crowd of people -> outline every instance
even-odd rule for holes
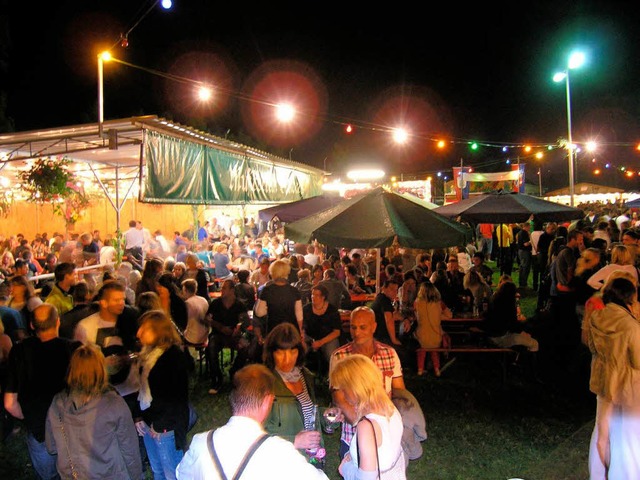
[[[298,462],[301,478],[324,478],[322,419],[314,392],[317,377],[329,379],[337,350],[352,344],[344,335],[339,309],[352,308],[350,295],[356,286],[371,289],[364,251],[332,257],[319,245],[297,246],[305,252],[297,255],[282,237],[282,231],[264,235],[227,236],[222,230],[193,237],[176,233],[173,242],[162,241],[159,231],[150,236],[139,221],[131,221],[124,235],[124,260],[116,266],[113,244],[97,232],[64,238],[44,234],[29,242],[20,235],[5,241],[0,299],[1,388],[3,393],[2,430],[5,441],[17,438],[16,431],[24,428],[28,453],[36,475],[41,478],[141,478],[147,464],[155,478],[199,478],[193,471],[197,448],[190,448],[186,440],[196,414],[189,398],[189,375],[194,371],[198,348],[206,350],[211,395],[216,395],[232,383],[231,402],[234,415],[230,421],[243,433],[262,430],[291,442],[290,447],[267,439],[264,450],[275,449],[288,466]],[[378,348],[373,310],[360,314],[363,333],[351,333],[359,344],[343,356],[357,355],[366,344],[368,365],[357,369],[372,368],[388,403],[377,402],[366,408],[364,400],[354,411],[351,403],[336,399],[344,414],[337,418],[351,427],[370,414],[359,451],[349,452],[340,468],[346,478],[357,478],[359,469],[386,468],[392,455],[392,466],[403,474],[407,461],[401,445],[397,410],[383,385],[383,374],[390,370],[403,388],[401,363],[390,347]],[[220,363],[220,350],[232,348],[235,360],[227,373]],[[372,435],[380,439],[392,434],[378,462]],[[254,378],[265,385],[263,391],[250,389],[241,379]],[[239,466],[228,452],[220,457],[225,473],[228,464]],[[392,420],[393,431],[379,416]],[[32,270],[27,261],[40,265]],[[356,281],[349,287],[348,275]]]
[[[510,225],[478,224],[476,242],[426,252],[400,248],[352,250],[289,243],[281,229],[260,232],[254,222],[228,232],[213,219],[167,240],[160,231],[151,232],[133,219],[124,233],[124,260],[116,266],[116,248],[97,231],[63,239],[61,235],[39,235],[31,242],[18,235],[5,240],[0,260],[1,385],[4,398],[3,433],[23,425],[33,468],[41,478],[140,478],[147,463],[156,478],[223,478],[239,471],[273,471],[283,478],[323,478],[323,421],[316,400],[317,379],[325,379],[341,412],[340,473],[345,478],[404,478],[410,455],[401,421],[408,403],[414,417],[421,408],[405,387],[403,370],[424,375],[430,365],[436,377],[441,374],[439,353],[421,350],[449,345],[450,340],[441,323],[451,317],[478,317],[477,333],[497,347],[521,347],[534,354],[542,347],[561,353],[588,346],[594,354],[593,390],[598,396],[598,422],[592,450],[594,468],[626,468],[612,443],[622,438],[635,449],[634,430],[623,423],[637,408],[632,392],[637,368],[635,332],[621,347],[632,351],[626,373],[617,373],[611,337],[620,333],[602,313],[614,309],[620,324],[634,332],[628,321],[636,318],[640,228],[636,215],[627,212],[611,217],[589,210],[586,218],[566,224],[530,222]],[[190,446],[186,440],[196,415],[189,398],[189,377],[202,350],[207,355],[209,394],[217,395],[231,386],[230,400],[233,414],[228,424],[213,433],[195,435]],[[518,303],[524,288],[538,292],[538,307],[533,317],[524,316]],[[220,352],[227,347],[235,353],[228,373],[220,363]],[[364,293],[372,294],[366,305],[356,305],[351,298]],[[628,295],[627,285],[612,279],[625,273],[635,295]],[[244,451],[254,456],[251,463],[242,462]],[[489,260],[496,261],[497,284]],[[217,455],[212,455],[206,445],[212,442]]]

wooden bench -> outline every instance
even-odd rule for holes
[[[450,353],[502,353],[502,369],[503,383],[506,383],[507,375],[507,361],[510,354],[516,355],[518,351],[512,348],[493,347],[491,346],[486,347],[478,345],[465,345],[463,346],[453,346],[449,348],[442,347],[432,348],[419,348],[416,350],[416,354],[421,351],[427,353],[431,352]]]

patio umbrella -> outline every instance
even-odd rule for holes
[[[288,239],[307,244],[314,239],[323,244],[347,248],[378,248],[390,246],[396,243],[401,246],[421,249],[442,248],[457,245],[465,245],[472,237],[472,231],[466,226],[448,219],[425,206],[424,201],[416,197],[412,199],[405,195],[390,192],[380,187],[294,222],[285,225],[285,235]]]
[[[625,202],[625,207],[630,208],[639,208],[640,206],[640,197],[633,200]]]
[[[333,206],[343,201],[343,198],[335,195],[321,195],[279,205],[260,210],[258,213],[259,220],[268,222],[277,216],[279,220],[285,223],[295,221],[317,212]]]
[[[450,218],[455,218],[472,223],[490,223],[494,224],[519,223],[526,222],[533,215],[538,222],[563,221],[584,218],[584,212],[580,209],[552,202],[529,195],[510,192],[499,191],[476,196],[434,209],[434,211]],[[500,250],[501,259],[504,251]]]
[[[495,224],[508,223],[520,223],[528,220],[533,214],[535,219],[541,222],[574,220],[584,218],[584,212],[580,209],[560,204],[529,195],[502,191],[478,195],[447,205],[435,208],[433,211],[449,218],[455,218],[472,223],[491,223]]]

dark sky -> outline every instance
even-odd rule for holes
[[[579,154],[576,180],[638,188],[637,176],[630,180],[615,171],[594,178],[593,166],[608,164],[640,170],[639,154],[630,145],[640,140],[639,11],[634,2],[606,1],[476,2],[469,7],[459,2],[391,2],[380,5],[366,2],[225,2],[206,0],[176,0],[171,12],[154,7],[142,18],[152,2],[135,0],[117,1],[75,0],[36,5],[31,2],[9,2],[8,32],[3,39],[3,85],[16,131],[97,121],[96,54],[116,44],[120,33],[130,30],[128,48],[114,47],[115,57],[148,70],[117,64],[105,65],[105,118],[154,114],[252,145],[312,165],[340,172],[365,160],[394,173],[432,173],[463,161],[482,171],[502,170],[507,157],[529,164],[526,178],[535,183],[538,163],[515,147],[504,153],[500,145],[554,144],[567,135],[565,85],[551,82],[552,73],[562,69],[572,46],[585,47],[590,62],[571,76],[574,142],[595,138],[606,145],[595,154]],[[287,132],[273,127],[262,115],[265,102],[296,91],[306,103],[303,119]],[[543,163],[545,188],[566,186],[566,162],[561,151],[548,152]],[[219,87],[215,103],[205,107],[192,100],[190,84],[161,76],[169,73],[179,78],[210,81]],[[388,141],[388,130],[403,118],[411,132],[410,144],[401,148]],[[438,150],[433,140],[442,137],[452,142],[445,151]],[[345,123],[353,123],[356,132],[348,136],[343,130]],[[480,142],[480,150],[470,152],[469,141]]]

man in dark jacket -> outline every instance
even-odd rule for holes
[[[65,387],[65,379],[71,354],[81,343],[59,338],[58,333],[60,322],[58,313],[54,305],[42,304],[34,310],[33,327],[36,335],[25,339],[12,348],[9,354],[7,383],[4,395],[4,407],[14,417],[23,420],[27,431],[27,446],[32,465],[39,478],[48,479],[59,478],[56,468],[56,456],[48,453],[45,443],[45,425],[47,412],[54,396]]]

